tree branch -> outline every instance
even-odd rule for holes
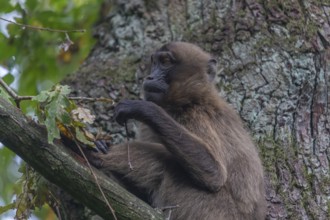
[[[4,88],[9,95],[13,98],[18,108],[20,103],[20,102],[24,100],[31,100],[36,96],[20,96],[5,83],[3,79],[0,78],[0,86]],[[116,104],[115,103],[112,99],[108,98],[104,98],[102,97],[98,98],[86,97],[68,97],[69,100],[82,101],[94,102],[98,101],[103,102],[111,102],[112,104]]]
[[[66,148],[60,144],[49,144],[47,141],[47,135],[45,129],[23,115],[20,110],[0,97],[0,141],[23,159],[43,176],[65,190],[78,200],[105,219],[113,219],[111,212],[104,201],[100,191],[88,167],[77,162]],[[115,211],[118,219],[156,219],[163,219],[162,215],[157,212],[151,207],[128,192],[96,169],[94,171],[99,181],[99,184]]]
[[[0,21],[1,20],[14,24],[18,26],[20,26],[24,28],[28,28],[37,30],[41,31],[58,32],[62,33],[77,32],[86,32],[86,30],[85,29],[69,30],[54,29],[50,28],[37,27],[35,26],[23,24],[0,17]]]

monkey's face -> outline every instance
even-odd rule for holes
[[[151,71],[150,75],[145,78],[143,85],[144,94],[145,100],[154,102],[159,105],[163,103],[167,93],[169,89],[171,78],[171,74],[175,67],[175,59],[171,52],[167,51],[158,51],[151,55]]]
[[[214,77],[215,73],[215,67],[216,62],[210,55],[206,53],[198,47],[188,43],[178,42],[173,42],[163,46],[151,55],[151,64],[150,75],[146,77],[143,84],[144,96],[145,100],[153,102],[161,106],[172,105],[189,104],[189,102],[195,102],[197,98],[202,97],[199,93],[207,87]]]

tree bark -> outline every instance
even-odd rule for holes
[[[95,35],[97,42],[93,50],[76,75],[66,82],[73,86],[79,95],[112,97],[116,100],[139,97],[139,86],[143,77],[147,74],[147,62],[152,51],[164,43],[171,41],[187,41],[197,44],[217,57],[219,64],[217,81],[220,93],[238,111],[258,146],[266,174],[268,210],[268,219],[328,219],[330,206],[330,175],[329,162],[330,158],[329,141],[330,134],[329,125],[329,95],[328,91],[330,50],[330,5],[328,1],[307,1],[295,0],[291,1],[239,0],[208,1],[190,0],[182,1],[165,0],[161,1],[110,1],[103,6],[103,20],[95,27]],[[121,141],[126,134],[121,128],[109,123],[108,119],[112,116],[110,107],[102,104],[93,104],[94,113],[98,115],[98,126],[114,134],[115,140]]]
[[[105,219],[114,219],[113,215],[104,200],[93,176],[88,168],[85,164],[78,163],[72,156],[67,149],[60,144],[48,144],[46,130],[42,127],[26,117],[15,107],[0,97],[0,141],[25,160],[30,165],[47,179],[69,193],[80,202],[84,204]],[[119,186],[97,170],[93,170],[98,180],[99,185],[102,189],[109,201],[112,207],[116,211],[115,214],[118,219],[138,219],[142,220],[149,219],[163,219],[161,215],[149,206]]]
[[[169,41],[190,41],[213,53],[219,62],[217,84],[221,94],[238,112],[251,132],[259,149],[265,171],[267,189],[268,212],[267,219],[329,219],[330,199],[330,161],[329,139],[330,135],[329,114],[329,99],[328,86],[330,78],[330,5],[328,0],[294,0],[290,1],[240,0],[206,1],[190,0],[129,1],[113,0],[104,2],[101,12],[102,16],[94,32],[97,43],[77,73],[64,81],[73,87],[77,95],[96,97],[110,97],[117,101],[124,98],[139,98],[139,87],[143,78],[147,73],[147,65],[150,53],[156,48]],[[102,103],[94,103],[89,105],[97,116],[96,126],[112,134],[114,143],[122,141],[125,137],[124,129],[110,122],[112,105]],[[134,136],[134,127],[131,123],[129,135]]]

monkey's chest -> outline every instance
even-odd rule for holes
[[[219,203],[221,203],[218,198],[220,194],[207,192],[201,189],[187,176],[186,172],[173,161],[168,161],[168,164],[162,180],[159,187],[153,192],[152,199],[152,206],[163,210],[165,216],[167,217],[170,215],[171,220],[183,219],[196,220],[205,219],[205,215],[210,217],[206,218],[212,220],[218,219],[219,215],[213,215],[219,208]],[[225,198],[226,198],[226,195],[220,195]],[[209,214],[213,213],[211,217]],[[227,197],[227,203],[229,201]]]

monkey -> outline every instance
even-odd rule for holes
[[[108,153],[104,154],[97,154],[94,164],[105,173],[116,178],[135,194],[146,200],[152,207],[165,209],[166,214],[171,213],[170,220],[258,220],[265,219],[266,209],[263,169],[257,150],[237,113],[219,95],[214,82],[217,62],[211,55],[195,45],[184,42],[172,42],[162,46],[151,55],[150,66],[150,74],[143,80],[143,100],[124,100],[119,102],[114,110],[114,119],[123,126],[128,120],[133,119],[139,122],[139,133],[137,139],[129,142],[130,160],[134,169],[129,169],[127,154],[127,143],[110,146]],[[171,209],[165,207],[176,207]]]

